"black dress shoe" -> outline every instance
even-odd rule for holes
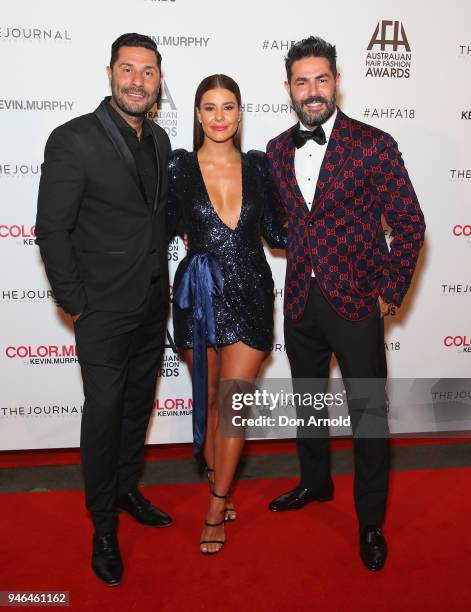
[[[145,498],[140,491],[135,490],[119,498],[116,505],[121,509],[129,513],[138,522],[144,525],[159,527],[167,527],[173,524],[173,520],[169,515],[152,505],[150,501]]]
[[[95,533],[93,541],[92,568],[97,576],[108,586],[115,586],[120,585],[123,571],[123,565],[121,557],[116,533],[112,532],[100,535]]]
[[[386,560],[387,554],[387,544],[383,534],[379,527],[371,526],[360,529],[360,556],[365,566],[372,571],[378,571],[382,569]]]
[[[311,490],[307,488],[298,486],[294,489],[281,495],[272,501],[269,505],[269,509],[276,512],[301,509],[303,507],[307,504],[314,501],[322,502],[331,501],[333,498],[333,489],[331,488],[319,491]]]

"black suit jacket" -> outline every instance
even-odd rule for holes
[[[141,192],[134,158],[119,130],[106,109],[109,98],[105,99],[95,112],[74,119],[54,130],[47,141],[39,188],[36,236],[49,280],[56,298],[65,311],[71,314],[82,313],[86,306],[92,309],[125,312],[135,309],[144,300],[150,284],[156,249],[158,255],[164,296],[168,294],[167,239],[166,226],[167,174],[167,161],[170,150],[169,138],[164,130],[150,120],[158,164],[158,184],[153,209],[148,206]]]

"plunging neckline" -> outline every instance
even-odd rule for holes
[[[213,212],[221,224],[231,232],[236,232],[240,224],[242,216],[244,204],[244,155],[241,151],[241,197],[240,210],[237,222],[234,228],[231,227],[224,222],[217,211],[209,195],[209,192],[207,188],[198,158],[197,152],[193,152],[200,179],[207,199]]]

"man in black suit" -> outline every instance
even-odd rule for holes
[[[145,117],[157,99],[161,82],[161,56],[151,38],[137,34],[124,34],[113,43],[108,75],[113,96],[105,98],[95,112],[74,119],[54,130],[47,141],[39,190],[36,235],[48,277],[57,300],[74,321],[77,353],[81,367],[85,397],[81,433],[81,451],[85,484],[86,502],[94,523],[92,566],[97,576],[109,585],[120,584],[123,567],[117,539],[118,510],[126,510],[141,524],[164,527],[171,525],[173,519],[146,500],[137,488],[144,462],[144,442],[153,404],[157,374],[162,355],[168,303],[167,242],[165,220],[167,189],[166,168],[170,145],[166,132]]]

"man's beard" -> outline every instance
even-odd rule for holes
[[[313,128],[323,124],[332,116],[336,109],[336,92],[335,89],[330,100],[328,100],[321,96],[313,96],[300,101],[296,101],[291,97],[293,107],[301,123],[307,127],[311,127]],[[317,112],[308,111],[304,109],[304,106],[314,102],[320,102],[326,105],[324,110]]]
[[[113,99],[120,110],[131,116],[138,117],[144,117],[154,105],[158,97],[158,89],[154,94],[150,95],[141,88],[130,87],[128,88],[119,90],[112,78],[111,85]],[[145,96],[139,103],[138,101],[131,103],[126,102],[122,95],[129,91],[141,94]]]

